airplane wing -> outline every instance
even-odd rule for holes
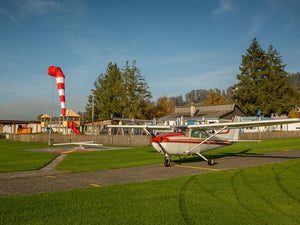
[[[145,128],[145,129],[147,128],[152,130],[153,129],[160,130],[158,129],[163,130],[169,129],[173,126],[163,125],[107,125],[107,127],[116,128],[132,128],[141,129]]]
[[[157,130],[165,130],[170,129],[176,127],[199,128],[199,129],[208,130],[221,129],[225,127],[229,129],[240,128],[254,127],[263,126],[270,126],[274,125],[287,124],[300,122],[300,118],[293,118],[291,119],[269,120],[250,121],[234,122],[217,123],[209,124],[202,124],[181,126],[167,125],[109,125],[106,127],[117,128],[129,128]]]
[[[191,128],[198,128],[206,130],[213,129],[220,129],[224,127],[231,128],[245,128],[249,127],[268,126],[284,124],[287,124],[300,122],[300,119],[298,118],[294,118],[293,119],[289,119],[271,120],[264,121],[262,120],[256,121],[252,121],[232,122],[221,123],[207,124],[189,125],[186,127]]]
[[[88,146],[103,146],[103,144],[94,144],[93,141],[87,141],[83,142],[76,142],[62,143],[52,144],[55,146],[69,145],[73,145]]]

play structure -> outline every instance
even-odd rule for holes
[[[65,116],[61,114],[59,117],[59,127],[61,127],[61,129],[60,129],[63,134],[70,134],[70,129],[71,131],[71,132],[77,135],[80,135],[80,133],[78,129],[80,128],[81,118],[81,116],[73,111],[72,109],[68,109],[66,112]]]
[[[80,135],[79,131],[77,130],[75,126],[75,122],[74,121],[70,122],[72,121],[68,121],[68,127],[70,127],[73,132],[77,135]]]

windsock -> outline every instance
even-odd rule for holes
[[[48,69],[48,73],[51,77],[52,76],[56,77],[57,86],[59,94],[61,105],[62,113],[65,117],[66,113],[65,102],[65,84],[64,86],[65,77],[60,67],[50,66]]]

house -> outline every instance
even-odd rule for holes
[[[11,120],[0,120],[0,134],[7,134],[12,133],[10,134],[20,133],[18,134],[25,133],[33,133],[40,132],[41,130],[40,122],[36,121],[29,121]]]
[[[191,106],[176,106],[174,112],[166,116],[159,118],[157,122],[167,125],[174,125],[179,123],[183,125],[184,124],[214,123],[218,123],[224,121],[232,120],[233,116],[236,115],[242,117],[247,117],[247,115],[239,106],[234,103],[230,104],[224,104],[204,105],[200,105],[196,106],[192,104]]]

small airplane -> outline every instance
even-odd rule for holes
[[[257,121],[241,121],[240,117],[234,115],[232,122],[205,124],[187,125],[183,126],[155,125],[109,125],[106,127],[115,128],[129,128],[144,129],[147,134],[151,136],[151,141],[153,146],[157,151],[159,153],[165,155],[164,164],[168,168],[172,159],[177,156],[186,155],[198,155],[208,163],[208,165],[214,165],[214,158],[207,158],[201,154],[203,152],[227,146],[245,140],[239,140],[239,128],[266,126],[284,124],[295,123],[300,122],[300,119],[296,118],[291,119],[271,120],[265,121],[261,120]],[[171,130],[173,131],[160,135],[153,134],[152,130]],[[209,134],[210,129],[213,133]]]

